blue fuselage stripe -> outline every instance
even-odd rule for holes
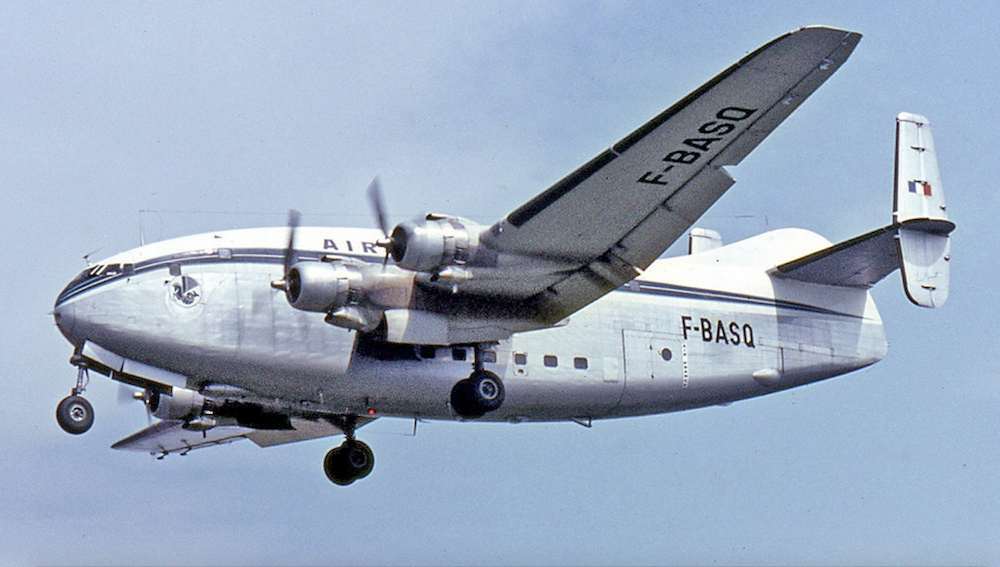
[[[226,258],[222,258],[217,251],[201,251],[181,253],[155,258],[134,264],[134,269],[88,277],[82,275],[71,282],[58,296],[56,307],[84,293],[113,282],[174,265],[185,266],[211,264],[267,264],[280,265],[284,263],[285,249],[259,249],[230,249]],[[618,292],[660,296],[699,301],[711,301],[808,312],[819,314],[857,318],[861,316],[807,304],[768,297],[755,296],[648,281],[632,281],[618,288]],[[296,253],[297,260],[317,261],[328,254],[314,251],[300,251]],[[354,257],[363,261],[371,260],[369,256],[336,254],[343,257]]]

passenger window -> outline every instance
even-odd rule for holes
[[[466,361],[466,350],[463,348],[452,348],[452,359],[456,361]]]
[[[420,354],[421,358],[426,359],[434,359],[436,355],[436,347],[424,345],[420,347]]]
[[[527,364],[527,357],[526,353],[521,353],[519,352],[514,354],[514,363],[518,365],[523,365]]]
[[[497,359],[496,353],[493,351],[483,351],[481,355],[483,363],[496,363]]]
[[[545,355],[543,359],[544,366],[549,367],[558,367],[558,358],[553,355]]]
[[[672,353],[669,348],[665,348],[661,350],[660,354],[663,360],[666,361],[670,361],[672,358]]]
[[[587,358],[581,357],[575,357],[574,360],[574,369],[584,370],[588,369],[588,362]]]

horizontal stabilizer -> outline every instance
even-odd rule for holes
[[[781,276],[801,281],[828,285],[869,288],[899,267],[899,258],[895,239],[896,231],[895,227],[889,226],[832,246],[801,258],[778,266],[776,270]]]

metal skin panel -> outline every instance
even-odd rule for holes
[[[485,365],[503,378],[507,396],[502,408],[481,418],[496,421],[535,421],[601,418],[666,412],[733,401],[815,381],[871,364],[885,355],[886,343],[879,316],[865,290],[822,286],[769,276],[772,265],[829,246],[828,241],[804,230],[780,230],[701,254],[657,261],[640,278],[573,315],[564,326],[516,335],[495,345],[496,361]],[[318,410],[345,414],[455,419],[448,402],[451,387],[471,371],[471,351],[465,360],[456,360],[450,347],[437,347],[432,358],[417,346],[356,343],[357,333],[325,324],[321,314],[295,311],[269,282],[281,276],[281,263],[245,263],[238,252],[262,235],[243,230],[238,236],[228,235],[234,258],[206,264],[180,265],[180,274],[172,277],[166,265],[110,281],[62,301],[55,307],[60,327],[74,345],[87,340],[130,360],[186,375],[189,387],[230,385],[285,404],[290,413]],[[649,378],[638,377],[625,335],[653,341],[671,349],[672,359],[650,358],[641,363],[653,368]],[[516,372],[512,353],[527,353],[527,372]],[[780,376],[774,383],[761,384],[752,377],[762,371]],[[184,276],[195,281],[176,289],[173,285]],[[586,368],[575,368],[574,358],[587,358]],[[557,366],[546,366],[545,356],[557,356]],[[202,244],[188,239],[180,245]]]

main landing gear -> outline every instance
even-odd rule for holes
[[[345,432],[346,438],[342,445],[331,450],[326,454],[323,464],[324,471],[329,480],[338,485],[348,485],[369,475],[374,467],[374,454],[368,445],[361,441],[355,439],[354,433],[356,426],[356,416],[349,416],[344,422],[335,424]]]
[[[75,435],[83,434],[90,429],[94,421],[94,410],[90,403],[80,395],[85,390],[90,378],[85,365],[78,365],[77,385],[73,388],[71,395],[63,399],[57,406],[56,417],[61,428],[68,433]]]
[[[489,412],[497,410],[503,403],[505,396],[504,386],[500,378],[494,373],[483,368],[483,361],[484,345],[474,345],[474,370],[470,376],[456,383],[452,389],[450,397],[451,407],[456,414],[465,419],[477,419]]]

